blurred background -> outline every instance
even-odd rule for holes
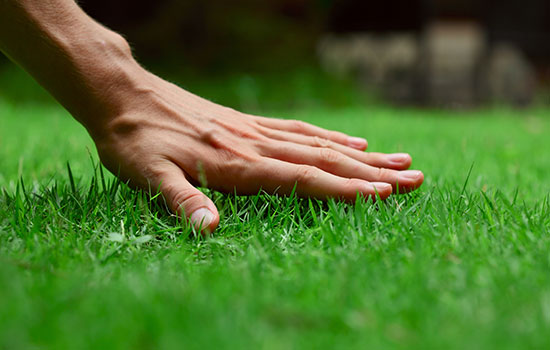
[[[333,106],[381,101],[398,104],[455,108],[469,108],[491,104],[503,104],[520,107],[536,104],[550,104],[550,0],[406,0],[371,1],[359,0],[208,0],[156,0],[80,0],[80,4],[91,16],[107,26],[125,35],[139,61],[151,70],[195,92],[222,103],[249,111],[314,105]],[[15,100],[49,100],[41,89],[29,88],[29,79],[4,57],[0,58],[0,98]]]

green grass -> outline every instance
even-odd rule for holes
[[[543,109],[516,111],[497,109],[466,112],[402,109],[379,106],[342,109],[312,108],[274,115],[296,118],[368,138],[373,151],[408,151],[414,156],[414,167],[423,170],[427,179],[422,189],[411,195],[390,197],[385,203],[346,204],[262,195],[252,197],[212,194],[221,214],[221,224],[212,239],[199,238],[166,211],[162,201],[131,191],[97,168],[95,150],[84,130],[59,107],[45,104],[12,103],[0,100],[0,349],[60,348],[77,349],[235,348],[268,349],[308,348],[483,349],[549,348],[550,344],[550,172],[550,111]]]

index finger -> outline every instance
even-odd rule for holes
[[[343,133],[322,128],[299,120],[288,120],[263,117],[256,117],[258,124],[262,126],[278,130],[285,131],[310,136],[314,136],[326,139],[352,148],[364,151],[367,148],[368,144],[366,139],[357,137],[353,137]]]

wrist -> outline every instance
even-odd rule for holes
[[[121,112],[120,110],[122,103],[132,91],[136,89],[146,75],[146,71],[139,65],[133,57],[129,46],[125,39],[118,34],[101,27],[98,31],[83,38],[62,40],[59,45],[66,59],[65,66],[58,79],[63,84],[53,84],[47,87],[58,100],[68,109],[71,114],[89,129],[108,120]]]
[[[133,57],[129,46],[125,39],[113,32],[108,31],[105,34],[95,37],[81,46],[80,43],[68,43],[67,51],[71,59],[71,75],[76,77],[72,83],[74,90],[69,91],[59,98],[60,102],[92,133],[103,124],[107,123],[116,116],[122,114],[127,101],[140,89],[146,79],[148,73],[139,65]]]
[[[78,120],[92,133],[94,128],[103,123],[117,113],[125,94],[137,87],[146,73],[133,58],[128,44],[124,38],[102,26],[89,17],[71,0],[56,1],[24,0],[4,2],[0,1],[0,50],[26,70],[47,90]]]

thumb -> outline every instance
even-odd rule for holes
[[[209,233],[214,231],[219,222],[219,214],[216,207],[210,198],[209,198],[191,184],[187,180],[183,171],[177,165],[172,164],[165,169],[161,173],[160,183],[158,188],[165,198],[171,210],[175,213],[186,217],[197,230],[203,233]]]

